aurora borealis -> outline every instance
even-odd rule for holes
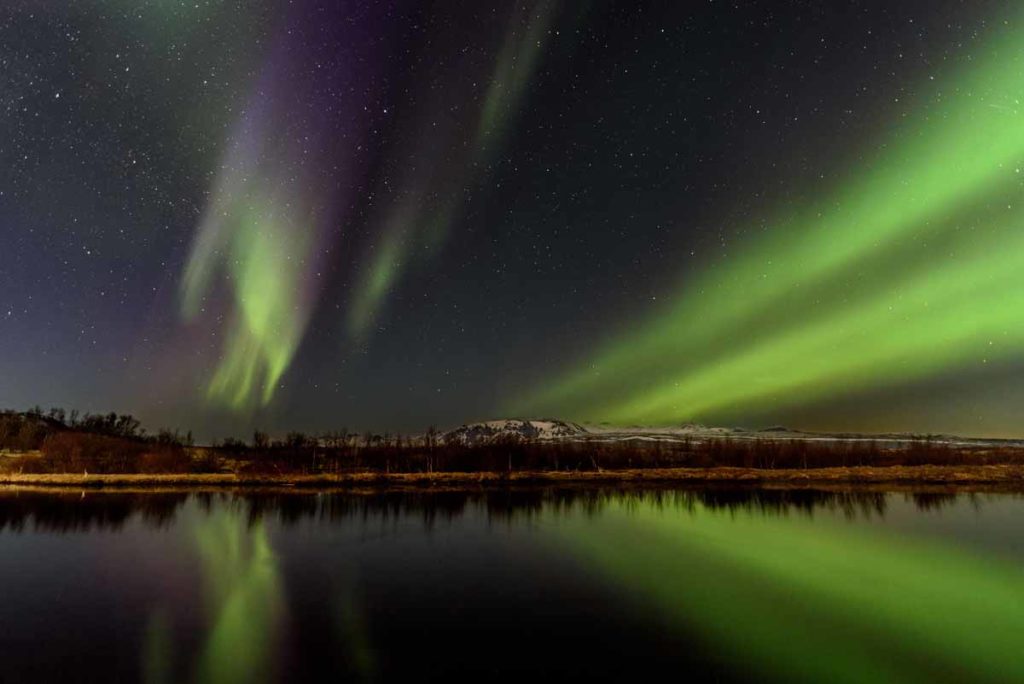
[[[999,2],[842,2],[823,7],[750,1],[739,7],[553,0],[472,3],[279,1],[124,2],[96,0],[67,4],[17,0],[0,9],[0,279],[0,406],[58,405],[136,413],[153,425],[183,425],[212,437],[261,426],[275,432],[349,427],[405,431],[511,414],[630,425],[690,422],[872,431],[891,430],[1021,436],[1019,407],[1024,400],[1024,203],[1024,14]]]
[[[675,305],[638,334],[626,336],[573,377],[549,391],[551,406],[594,405],[583,416],[616,422],[672,422],[681,416],[702,420],[719,410],[770,401],[774,404],[809,402],[862,385],[891,384],[954,367],[1019,357],[1024,341],[1022,217],[1014,207],[1021,185],[1019,160],[1024,156],[1024,129],[1018,96],[1024,96],[1024,54],[1019,33],[1006,28],[965,73],[941,78],[935,91],[917,106],[922,112],[901,122],[902,134],[825,201],[784,220],[763,239],[750,241],[706,276],[684,287]]]
[[[231,133],[212,194],[196,233],[182,281],[182,307],[186,319],[197,319],[221,271],[233,305],[213,326],[224,326],[221,355],[207,390],[207,398],[236,409],[269,403],[302,338],[318,294],[321,263],[330,252],[332,221],[344,223],[344,213],[335,211],[338,178],[352,173],[348,162],[333,156],[335,135],[360,134],[359,116],[350,111],[352,104],[334,104],[326,111],[318,107],[318,90],[329,84],[352,88],[361,84],[357,78],[331,77],[311,79],[305,85],[293,75],[316,57],[308,41],[336,38],[335,32],[318,30],[316,38],[310,38],[311,25],[305,16],[288,14],[289,35],[272,48],[264,70],[251,87],[252,93]],[[297,112],[293,103],[297,95],[312,106]]]

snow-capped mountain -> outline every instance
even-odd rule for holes
[[[772,426],[758,429],[712,426],[690,423],[673,426],[617,426],[606,424],[580,424],[567,421],[548,419],[539,420],[505,419],[468,424],[442,434],[440,441],[444,443],[474,445],[506,439],[516,439],[526,441],[558,441],[595,443],[642,442],[686,443],[725,439],[741,441],[750,440],[766,440],[846,442],[874,441],[881,446],[893,446],[922,439],[923,436],[897,433],[877,434],[807,432],[780,426]],[[978,446],[999,446],[1024,444],[1024,440],[1008,440],[969,438],[946,435],[930,435],[929,439],[934,442],[955,445]]]
[[[539,440],[551,440],[583,437],[589,432],[579,424],[556,420],[534,420],[507,419],[487,421],[465,425],[444,434],[442,439],[447,443],[476,444],[504,439]]]

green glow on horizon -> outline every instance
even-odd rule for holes
[[[793,327],[762,342],[631,399],[614,403],[607,411],[614,421],[671,420],[685,410],[688,415],[706,416],[718,409],[739,403],[752,404],[770,398],[775,406],[790,401],[809,401],[833,392],[837,386],[849,390],[862,385],[877,385],[896,379],[903,381],[923,377],[953,365],[986,362],[1018,353],[1024,343],[1024,326],[1019,316],[1024,309],[1024,288],[1020,287],[1024,264],[1024,216],[1012,226],[1016,234],[1005,235],[1001,253],[983,252],[974,258],[939,269],[929,269],[908,283],[901,283],[885,297],[877,297]]]
[[[647,324],[610,342],[578,367],[514,408],[516,412],[549,412],[575,419],[657,423],[713,418],[723,412],[798,404],[843,394],[853,388],[872,388],[927,378],[938,373],[1021,356],[1024,324],[1024,256],[1018,236],[1024,232],[1024,221],[1015,206],[1020,194],[1024,156],[1024,32],[1005,26],[999,37],[977,47],[970,68],[943,81],[861,171],[820,204],[775,221],[771,230],[739,247],[736,255],[692,278]]]
[[[583,516],[563,516],[554,527],[561,547],[576,551],[589,565],[637,600],[650,603],[688,636],[696,636],[711,655],[727,666],[756,674],[757,679],[784,681],[911,682],[949,681],[1014,681],[1024,677],[1024,664],[1019,657],[1019,641],[1024,632],[1024,615],[1016,608],[1024,603],[1024,578],[1012,563],[981,558],[952,546],[868,532],[840,522],[710,510],[696,503],[691,511],[666,510],[649,503],[615,503],[603,508],[597,524]]]

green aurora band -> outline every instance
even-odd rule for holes
[[[343,80],[350,88],[370,78],[370,70],[340,69],[313,76],[308,68],[320,49],[337,49],[337,40],[318,29],[313,34],[327,46],[299,37],[313,19],[300,3],[285,3],[276,12],[237,19],[240,26],[263,25],[271,38],[256,41],[247,61],[249,68],[240,81],[246,90],[226,103],[234,123],[224,122],[227,134],[180,285],[182,315],[220,347],[218,360],[209,370],[204,393],[210,402],[237,412],[268,405],[282,385],[282,377],[293,361],[323,290],[322,276],[345,221],[342,195],[353,192],[351,185],[353,157],[341,146],[342,139],[363,135],[366,118],[360,102],[354,97],[339,108],[321,106],[320,98]]]
[[[461,210],[467,188],[481,183],[496,153],[507,139],[547,43],[549,30],[559,7],[557,0],[541,0],[530,6],[517,6],[513,14],[478,113],[475,135],[471,138],[470,153],[455,163],[455,169],[446,174],[433,167],[426,169],[412,164],[403,169],[405,177],[399,185],[402,196],[394,201],[380,220],[381,236],[367,260],[368,264],[357,280],[347,316],[347,325],[352,338],[363,339],[378,318],[388,296],[415,257],[429,254],[446,240]],[[408,159],[442,159],[459,156],[464,130],[449,130],[451,148],[446,150],[441,143],[436,121],[446,119],[452,104],[447,99],[434,102],[414,125],[418,128],[417,145]]]
[[[1024,674],[1018,646],[1024,633],[1024,615],[1017,608],[1024,599],[1024,583],[1019,569],[1007,561],[984,559],[956,547],[853,528],[847,523],[787,516],[771,517],[759,512],[713,511],[696,502],[688,512],[650,502],[613,502],[601,510],[598,524],[582,515],[557,517],[550,526],[560,548],[569,549],[616,586],[627,588],[631,598],[651,605],[667,619],[670,626],[699,641],[717,661],[765,681],[854,682],[1018,681]]]
[[[303,276],[301,268],[309,253],[309,233],[298,218],[287,212],[292,204],[281,199],[261,200],[267,193],[232,188],[220,190],[220,198],[201,228],[183,279],[182,290],[183,312],[187,320],[197,317],[213,287],[212,280],[218,269],[223,269],[235,304],[224,334],[221,358],[207,386],[208,399],[240,410],[251,404],[254,396],[264,406],[271,400],[278,382],[294,356],[306,324],[307,307],[302,306]]]
[[[1019,206],[1024,150],[1024,32],[1008,21],[999,35],[976,48],[968,68],[938,84],[861,173],[820,204],[774,222],[771,231],[741,247],[734,256],[686,283],[670,305],[637,331],[618,337],[564,378],[514,406],[514,412],[550,412],[582,420],[659,423],[708,418],[770,406],[790,406],[842,395],[852,389],[871,389],[910,382],[992,361],[1020,359],[1024,336],[1024,214]]]

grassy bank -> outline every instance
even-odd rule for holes
[[[656,468],[579,471],[552,471],[393,473],[367,472],[332,474],[238,474],[216,473],[142,474],[0,474],[0,485],[86,488],[129,487],[270,487],[281,486],[319,488],[327,487],[404,486],[428,487],[439,486],[471,486],[517,484],[621,483],[664,483],[825,484],[1024,484],[1024,465],[977,465],[957,466],[927,465],[878,467],[863,466],[802,469],[769,469],[724,467],[708,468]]]

